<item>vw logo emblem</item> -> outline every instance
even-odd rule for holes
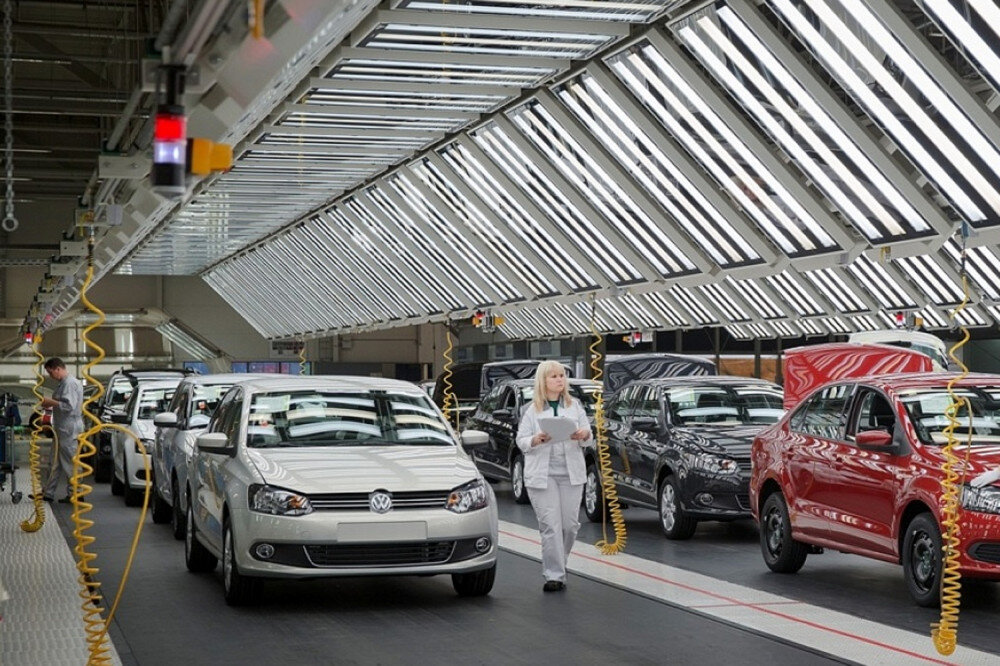
[[[377,490],[369,495],[369,503],[371,511],[378,514],[383,514],[389,512],[392,508],[392,497],[389,492],[382,490]]]

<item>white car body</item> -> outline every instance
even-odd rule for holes
[[[153,516],[154,522],[171,522],[175,537],[182,540],[184,534],[186,510],[185,495],[181,490],[187,487],[189,464],[194,452],[195,440],[207,427],[218,403],[231,386],[241,381],[259,377],[261,375],[230,373],[231,374],[196,375],[185,378],[178,385],[167,411],[154,417],[156,428],[153,452],[154,480],[154,495]]]
[[[289,578],[373,575],[450,574],[458,594],[485,595],[492,587],[496,564],[498,519],[495,495],[423,389],[407,382],[361,377],[278,377],[248,381],[234,386],[223,399],[206,433],[200,436],[190,472],[185,554],[189,570],[204,571],[214,568],[217,559],[222,559],[227,603],[250,602],[258,577]],[[486,444],[485,432],[467,432],[468,444]]]
[[[153,421],[154,416],[165,408],[171,399],[179,380],[154,380],[140,383],[126,405],[124,417],[116,417],[118,426],[130,432],[132,436],[117,428],[111,432],[113,465],[112,494],[124,494],[126,505],[133,506],[140,504],[145,493],[147,475],[146,465],[152,475],[152,453],[155,431]],[[138,438],[146,450],[147,460],[136,444],[133,436]]]

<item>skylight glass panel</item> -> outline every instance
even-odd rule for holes
[[[895,321],[887,325],[879,323],[875,316],[869,315],[857,315],[849,318],[849,323],[858,331],[873,331],[888,328],[896,328]],[[879,316],[886,317],[880,310]]]
[[[273,263],[266,260],[265,255],[255,252],[251,252],[244,256],[235,269],[242,272],[245,281],[252,282],[263,303],[268,304],[268,311],[285,322],[294,330],[305,330],[311,327],[304,317],[301,309],[292,306],[289,299],[282,292],[280,286],[284,280],[276,273]]]
[[[698,287],[706,299],[711,302],[721,313],[728,320],[735,323],[741,323],[750,321],[750,317],[747,313],[727,292],[720,284],[708,284]]]
[[[951,324],[951,320],[945,315],[940,314],[932,308],[927,307],[920,310],[914,313],[922,319],[925,327],[931,329],[941,329],[948,328]]]
[[[804,319],[800,318],[793,321],[792,324],[799,329],[802,335],[808,336],[827,335],[827,330],[821,327],[816,321],[809,319]]]
[[[774,325],[784,323],[775,321],[768,323],[775,327],[772,329],[768,324],[755,322],[745,324],[745,330],[754,338],[762,339],[776,337],[790,337],[797,336],[797,333],[788,328],[783,325],[779,327]]]
[[[949,308],[944,313],[949,316],[948,323],[950,328],[955,321],[960,326],[972,328],[988,326],[991,324],[980,312],[977,306],[971,304],[967,304],[960,312],[957,308]]]
[[[736,280],[726,275],[725,282],[740,295],[747,304],[754,309],[759,317],[763,319],[778,319],[788,316],[755,280]]]
[[[606,305],[607,299],[596,299],[596,303],[589,300],[585,301],[577,301],[570,306],[574,317],[579,323],[580,331],[591,331],[591,322],[597,331],[605,333],[620,329],[616,326],[613,317],[608,316]]]
[[[659,326],[659,322],[655,316],[647,309],[643,301],[628,293],[623,293],[617,297],[618,305],[625,311],[629,318],[633,323],[633,327],[644,328],[655,328]]]
[[[920,5],[945,33],[958,48],[959,52],[973,64],[996,91],[1000,92],[1000,10],[1000,6],[993,0],[922,0]]]
[[[850,334],[854,329],[840,317],[825,317],[820,320],[829,330],[831,333],[838,334]]]
[[[358,46],[386,49],[394,49],[430,52],[513,55],[570,59],[582,59],[588,57],[613,40],[616,35],[606,34],[559,32],[542,29],[528,29],[520,30],[468,25],[460,28],[443,25],[424,25],[393,23],[386,23],[378,26],[359,42]]]
[[[462,255],[478,273],[487,277],[491,287],[499,293],[504,302],[524,300],[524,296],[518,292],[504,275],[486,259],[480,251],[439,211],[431,204],[420,190],[404,175],[398,174],[388,179],[388,183],[402,198],[424,224],[438,232],[440,239],[433,239],[449,247],[464,249]]]
[[[513,270],[534,291],[534,295],[555,295],[557,290],[536,267],[538,258],[528,259],[514,246],[483,212],[480,208],[454,186],[436,166],[425,159],[411,166],[412,172],[445,203],[465,226],[463,230],[468,236],[468,242],[491,248],[495,254],[503,259],[506,268]]]
[[[803,272],[804,276],[813,284],[818,292],[822,294],[835,306],[836,310],[844,314],[849,314],[868,311],[870,309],[865,302],[842,277],[839,271],[831,268]]]
[[[854,277],[859,285],[867,291],[875,301],[885,308],[897,310],[915,309],[917,304],[896,281],[882,265],[874,263],[866,255],[861,255],[848,266],[848,270]]]
[[[528,158],[502,129],[494,125],[472,132],[471,137],[476,143],[513,182],[559,227],[565,230],[563,242],[573,244],[593,257],[594,267],[616,284],[636,283],[643,277],[618,250],[615,246],[569,199],[552,181],[538,165]]]
[[[633,330],[641,327],[638,322],[624,312],[618,299],[606,298],[602,299],[598,299],[597,306],[602,313],[603,319],[610,322],[610,330],[621,331]]]
[[[718,325],[720,322],[701,302],[697,296],[690,289],[676,285],[670,288],[669,292],[678,302],[683,307],[691,314],[697,325],[704,326]]]
[[[360,56],[346,58],[333,67],[329,75],[350,80],[396,82],[419,82],[437,85],[462,84],[509,86],[528,88],[537,86],[557,70],[553,67],[507,64],[497,61],[491,64],[460,62],[456,56],[452,62],[432,62],[397,59],[365,57],[365,50],[359,50]]]
[[[990,305],[985,307],[986,309],[995,322],[1000,323],[1000,306],[996,305]]]
[[[635,249],[647,257],[662,276],[673,277],[696,272],[696,266],[680,252],[667,233],[638,206],[618,184],[539,103],[530,103],[515,111],[513,120],[519,128],[552,163],[626,239],[631,239]]]
[[[364,297],[356,295],[352,277],[339,256],[329,256],[328,250],[319,237],[306,227],[315,225],[319,222],[314,218],[306,225],[300,226],[287,235],[288,242],[295,248],[320,281],[327,285],[331,294],[330,299],[341,311],[351,317],[355,326],[368,321],[374,321],[384,318],[384,314],[378,313],[372,306],[373,302]]]
[[[565,279],[573,291],[597,288],[597,284],[578,263],[559,246],[558,240],[553,238],[497,181],[478,160],[460,145],[453,143],[438,153],[466,183],[507,226],[508,231],[533,249]]]
[[[332,323],[329,313],[330,295],[329,285],[310,270],[303,256],[295,251],[286,238],[281,238],[269,243],[265,248],[273,261],[275,271],[281,274],[283,278],[278,284],[282,289],[284,297],[282,302],[297,302],[308,324],[308,330],[317,330],[331,327]]]
[[[724,327],[731,337],[737,340],[751,340],[758,337],[747,329],[745,326],[731,324]]]
[[[647,308],[658,315],[665,328],[685,328],[690,326],[690,322],[670,300],[665,294],[657,292],[649,292],[638,296],[639,299],[645,301]]]
[[[966,220],[977,226],[1000,224],[1000,152],[902,43],[865,5],[854,0],[806,0],[795,5],[789,0],[767,0],[776,12],[855,100],[882,128]]]
[[[253,297],[251,290],[235,283],[227,267],[220,267],[204,275],[205,282],[214,290],[228,303],[243,314],[248,323],[264,337],[269,337],[279,334],[280,330],[271,316],[265,316],[265,312],[261,308],[261,301]]]
[[[379,211],[379,223],[386,225],[387,234],[398,234],[409,239],[425,258],[416,260],[439,270],[445,275],[450,288],[455,290],[458,295],[457,301],[467,306],[485,306],[491,304],[488,296],[470,275],[476,274],[470,267],[462,268],[443,251],[441,247],[430,238],[413,219],[402,210],[380,186],[374,186],[367,189],[364,193]],[[442,287],[443,291],[453,297],[452,292]]]
[[[643,42],[608,60],[609,66],[680,144],[690,153],[772,241],[788,256],[799,256],[839,249],[838,245],[787,189],[783,183],[763,164],[754,152],[728,123],[724,121],[658,49],[648,42]]]
[[[703,15],[694,21],[679,24],[678,36],[771,138],[792,158],[792,162],[833,202],[849,222],[874,245],[892,240],[931,235],[934,231],[929,224],[769,49],[728,6],[721,6],[715,15]]]
[[[361,82],[340,82],[335,79],[312,79],[316,87],[304,95],[301,103],[335,107],[368,106],[382,106],[406,109],[429,110],[438,109],[485,113],[507,100],[517,92],[513,87],[507,90],[494,88],[480,89],[469,85],[437,86],[419,83],[384,85],[379,86]]]
[[[639,1],[609,0],[471,0],[402,0],[398,7],[408,9],[446,11],[472,15],[505,15],[638,22],[647,22],[673,0],[643,0]]]
[[[907,277],[915,285],[936,305],[953,305],[961,302],[963,298],[961,286],[950,279],[947,274],[934,258],[928,255],[911,257],[903,257],[892,261]]]
[[[338,128],[358,130],[392,128],[438,132],[450,131],[468,122],[470,118],[459,114],[439,114],[431,115],[425,112],[407,111],[405,116],[400,113],[378,113],[373,110],[369,113],[363,113],[358,110],[338,110],[298,105],[296,111],[287,113],[280,119],[280,124],[304,128]]]
[[[684,168],[674,163],[642,129],[638,127],[615,100],[592,76],[585,74],[553,90],[556,95],[619,161],[636,181],[644,186],[678,226],[692,238],[706,254],[722,267],[731,267],[759,263],[763,260],[753,247],[729,222],[710,200],[689,180]]]
[[[783,300],[790,305],[798,316],[815,316],[825,314],[826,310],[818,303],[793,274],[786,270],[763,278]]]
[[[1000,261],[994,248],[986,246],[966,248],[965,268],[968,278],[971,278],[970,290],[976,288],[989,298],[995,300],[1000,300]],[[959,268],[962,264],[961,247],[955,239],[950,239],[945,242],[943,249]]]

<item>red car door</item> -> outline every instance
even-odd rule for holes
[[[891,402],[881,393],[872,389],[860,387],[855,394],[844,439],[832,449],[828,502],[830,507],[830,527],[832,540],[853,550],[884,559],[893,557],[896,550],[892,531],[896,499],[899,489],[897,469],[906,460],[892,452],[867,449],[858,446],[855,441],[857,433],[872,430],[894,433],[897,418]]]

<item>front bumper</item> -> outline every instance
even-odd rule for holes
[[[751,518],[749,491],[749,475],[719,475],[692,468],[685,477],[683,487],[680,491],[683,509],[693,518],[707,520],[731,520]]]
[[[961,513],[960,525],[959,570],[963,577],[1000,580],[1000,515],[982,513],[965,510]]]

